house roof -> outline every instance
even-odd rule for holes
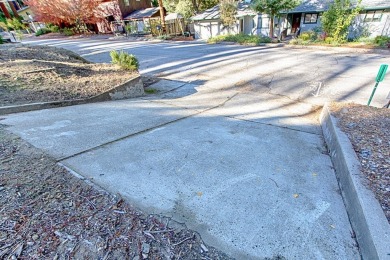
[[[151,17],[160,11],[159,7],[154,7],[145,9],[137,10],[131,13],[127,16],[122,19],[126,20],[139,20],[145,18],[149,18]]]
[[[385,9],[390,8],[390,1],[388,0],[362,0],[361,6],[362,5],[364,9]]]
[[[22,12],[26,10],[30,9],[30,7],[29,6],[25,6],[16,11],[19,12],[17,13]],[[1,2],[1,1],[0,0],[0,2]]]
[[[287,10],[280,13],[295,13],[316,12],[323,12],[327,10],[328,10],[329,6],[335,1],[333,0],[304,0],[302,4],[291,10]],[[364,9],[368,10],[373,9],[385,9],[390,8],[390,4],[389,0],[362,0],[361,5]],[[355,0],[355,4],[356,4],[356,0]]]
[[[206,20],[216,20],[220,19],[220,7],[221,6],[218,5],[206,10],[202,13],[192,17],[191,19],[195,21]],[[248,3],[238,2],[237,7],[237,12],[236,17],[239,17],[256,15],[257,13],[251,9],[249,4]]]

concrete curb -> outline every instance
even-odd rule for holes
[[[311,45],[298,45],[286,44],[285,46],[286,48],[295,49],[308,49],[325,51],[329,51],[341,53],[358,53],[379,54],[390,54],[390,49],[377,49],[373,48],[373,49],[353,47],[339,47],[335,46],[335,47],[331,46]]]
[[[132,78],[126,82],[115,87],[103,93],[93,97],[85,99],[46,102],[9,106],[0,107],[0,115],[38,110],[75,105],[113,100],[117,100],[138,97],[144,95],[144,91],[143,84],[141,77],[137,75],[137,77]]]
[[[325,140],[328,146],[339,184],[352,227],[355,233],[360,250],[363,259],[390,259],[390,226],[379,203],[376,199],[372,191],[367,188],[367,181],[360,171],[360,164],[357,157],[347,136],[337,127],[336,120],[331,114],[328,106],[326,103],[320,116],[320,120]]]

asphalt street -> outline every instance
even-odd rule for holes
[[[70,49],[95,62],[109,62],[109,50],[116,49],[133,53],[140,59],[140,74],[159,77],[163,79],[150,87],[160,91],[156,94],[129,100],[113,101],[8,115],[2,122],[13,132],[54,157],[62,164],[113,193],[119,193],[135,206],[149,213],[163,214],[183,223],[200,233],[205,242],[222,250],[238,259],[258,259],[281,256],[291,259],[359,259],[358,250],[343,202],[331,161],[326,149],[318,122],[319,105],[328,100],[367,102],[379,65],[388,61],[388,56],[381,54],[367,54],[341,50],[319,50],[284,47],[273,45],[254,47],[192,43],[140,42],[75,39],[34,41],[33,44],[45,44]],[[390,83],[384,82],[374,99],[374,105],[384,105]]]

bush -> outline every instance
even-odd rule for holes
[[[298,38],[294,38],[296,39],[292,39],[289,43],[289,44],[296,45],[308,45],[313,42],[309,41],[306,41],[302,39]]]
[[[302,45],[302,41],[303,43],[302,39],[296,38],[291,40],[290,40],[289,44],[296,45]]]
[[[244,44],[258,45],[261,43],[271,43],[271,38],[265,36],[247,35],[242,34],[238,34],[236,35],[220,35],[213,37],[208,40],[208,43],[214,44],[220,42],[224,41],[227,42],[236,42],[240,44]]]
[[[317,33],[313,31],[305,31],[307,32],[302,32],[299,36],[298,38],[303,40],[304,41],[313,41],[313,42],[317,40]]]
[[[11,28],[13,30],[23,30],[27,28],[28,27],[24,24],[23,24],[21,20],[15,17],[11,19],[6,19],[6,22],[9,28]]]
[[[56,25],[50,24],[47,26],[47,29],[51,31],[52,32],[57,33],[55,32],[60,32],[60,28]]]
[[[330,44],[334,46],[340,46],[342,42],[339,41],[332,37],[326,37],[325,39],[325,43],[328,44]]]
[[[112,59],[112,63],[118,65],[123,69],[129,70],[133,71],[138,70],[139,64],[138,60],[137,59],[134,55],[126,53],[122,50],[121,52],[117,52],[116,50],[112,50],[110,53],[111,59]]]
[[[72,28],[64,28],[62,31],[62,33],[66,36],[73,36],[75,34]]]
[[[157,38],[161,40],[170,40],[171,38],[171,36],[167,35],[163,34],[165,35],[159,35]]]
[[[51,30],[47,28],[42,28],[38,30],[35,34],[36,36],[40,36],[46,34],[51,33]]]
[[[3,44],[4,42],[1,35],[0,36],[0,44]]]
[[[388,36],[376,36],[373,41],[375,41],[373,42],[379,46],[384,47],[386,47],[390,42],[390,37]]]

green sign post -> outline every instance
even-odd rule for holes
[[[369,106],[376,91],[378,84],[383,81],[388,68],[388,65],[386,64],[382,64],[380,67],[379,71],[376,78],[376,83],[367,104]]]

